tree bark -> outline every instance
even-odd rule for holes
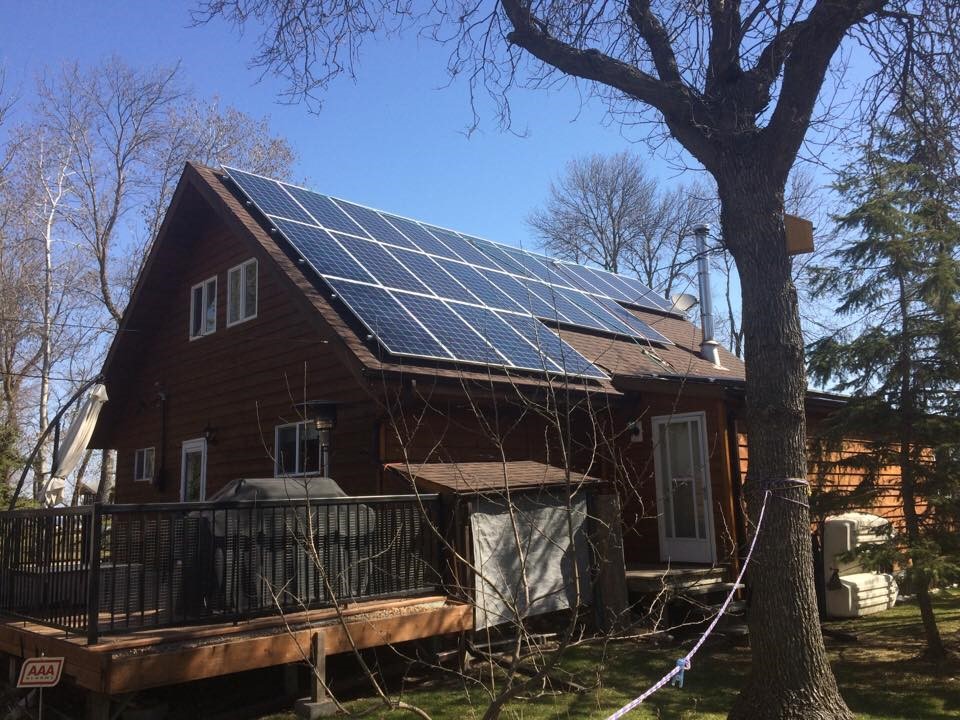
[[[846,720],[853,717],[840,695],[828,661],[820,629],[814,584],[807,487],[793,480],[806,478],[805,391],[804,347],[783,222],[783,183],[740,159],[730,161],[736,173],[718,181],[722,204],[721,222],[724,238],[737,263],[743,296],[743,327],[746,367],[749,472],[745,486],[749,518],[756,523],[767,492],[766,508],[748,578],[752,592],[748,614],[752,659],[751,674],[728,717],[737,720]]]

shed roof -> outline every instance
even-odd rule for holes
[[[512,491],[564,486],[568,483],[575,485],[603,482],[598,478],[535,461],[489,461],[484,462],[449,463],[443,462],[415,464],[389,463],[384,466],[424,489],[436,492],[451,492],[462,495],[481,494],[499,494],[508,489]]]

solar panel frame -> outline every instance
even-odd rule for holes
[[[641,337],[632,326],[623,322],[613,315],[592,296],[570,289],[558,288],[557,293],[565,297],[568,301],[577,305],[594,318],[608,332],[618,335],[637,338]]]
[[[498,245],[489,241],[474,238],[470,238],[477,249],[492,260],[495,266],[493,269],[499,269],[505,272],[526,276],[526,271],[523,266],[511,257]]]

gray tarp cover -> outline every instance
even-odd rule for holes
[[[579,605],[589,603],[589,553],[586,527],[587,507],[585,498],[576,498],[569,514],[572,520],[575,547],[571,549],[566,499],[546,493],[518,493],[513,495],[516,531],[505,501],[494,499],[479,499],[477,510],[470,515],[475,559],[480,571],[476,576],[476,598],[475,621],[477,629],[517,620],[517,615],[528,617],[571,607],[577,600],[577,576],[580,589]],[[521,549],[526,562],[521,564]],[[521,540],[518,549],[517,534]]]

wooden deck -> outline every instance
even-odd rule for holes
[[[8,619],[0,620],[0,651],[14,657],[61,656],[65,658],[64,673],[82,688],[106,695],[115,695],[245,671],[302,661],[308,656],[312,634],[322,632],[326,655],[447,634],[470,630],[473,626],[472,607],[441,596],[357,603],[343,608],[340,617],[332,608],[233,623],[136,631],[126,634],[104,636],[99,644],[87,645],[86,639],[33,623]]]
[[[649,565],[629,565],[626,570],[626,581],[629,592],[642,595],[656,594],[666,590],[669,595],[680,589],[705,588],[710,585],[721,584],[725,580],[728,568],[724,565],[716,566],[685,564],[653,564]]]

